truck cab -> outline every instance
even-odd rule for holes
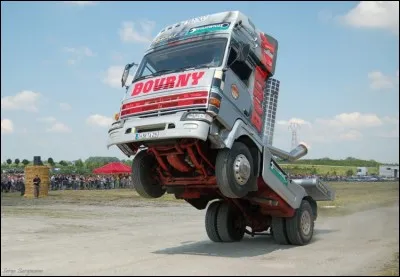
[[[301,145],[289,152],[273,147],[272,142],[279,87],[279,81],[273,78],[277,59],[278,43],[276,39],[258,30],[247,16],[236,10],[204,16],[167,26],[154,39],[137,68],[133,81],[126,86],[126,80],[133,63],[126,66],[121,82],[127,88],[126,97],[122,102],[120,111],[109,131],[108,147],[115,145],[128,157],[134,156],[132,164],[132,182],[139,195],[146,198],[157,198],[167,193],[174,193],[176,198],[183,199],[199,210],[204,209],[211,203],[206,213],[214,219],[221,207],[227,219],[232,214],[239,215],[241,226],[238,230],[216,231],[212,218],[205,229],[213,241],[228,241],[233,239],[233,232],[240,232],[236,235],[242,238],[246,227],[251,225],[252,233],[270,228],[273,221],[255,219],[264,216],[275,219],[275,231],[282,227],[282,218],[292,218],[304,205],[309,208],[309,227],[316,218],[316,200],[328,200],[335,196],[332,190],[318,181],[291,180],[275,161],[274,156],[289,160],[298,159],[307,153],[306,145]],[[293,235],[292,244],[307,243],[308,239],[299,240]],[[213,237],[216,232],[222,234]]]

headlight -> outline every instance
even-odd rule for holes
[[[205,121],[209,123],[211,123],[212,119],[213,118],[209,115],[205,113],[193,112],[188,112],[182,116],[182,120],[186,121],[191,120],[201,121]]]

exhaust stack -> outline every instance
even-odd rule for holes
[[[272,154],[280,158],[291,162],[299,159],[304,156],[308,153],[308,150],[305,144],[299,144],[298,146],[291,151],[289,152],[287,152],[278,148],[274,147],[270,145],[267,145],[268,149],[270,150]]]

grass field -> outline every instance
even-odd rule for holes
[[[341,176],[345,176],[348,170],[352,170],[355,175],[356,173],[357,167],[347,166],[336,166],[318,165],[296,164],[279,164],[282,168],[287,170],[288,172],[293,171],[293,168],[297,167],[297,168],[302,170],[311,171],[314,167],[316,170],[317,174],[322,175],[328,174],[332,175],[335,171],[337,175]],[[379,169],[376,167],[367,167],[368,171],[368,174],[378,174]]]
[[[19,193],[3,193],[1,198],[2,212],[19,212],[15,209],[11,209],[11,207],[37,206],[36,209],[42,206],[58,204],[70,204],[93,205],[108,206],[131,207],[147,205],[166,205],[174,203],[178,203],[187,204],[182,200],[176,200],[173,195],[167,194],[158,199],[142,199],[134,190],[126,189],[117,189],[113,190],[82,190],[50,191],[48,198],[32,199],[26,199],[20,196]],[[318,202],[319,210],[319,215],[334,216],[349,214],[361,210],[371,209],[377,207],[389,206],[399,201],[399,182],[333,182],[329,184],[336,190],[336,199],[333,201],[326,201]]]
[[[393,259],[385,264],[381,271],[376,274],[375,276],[399,276],[399,252],[395,252],[393,256]]]

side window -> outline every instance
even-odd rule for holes
[[[232,47],[228,58],[228,64],[232,70],[238,77],[246,86],[249,86],[249,79],[252,73],[252,69],[248,66],[246,62],[240,62],[236,60],[237,54],[237,50],[233,49]]]

